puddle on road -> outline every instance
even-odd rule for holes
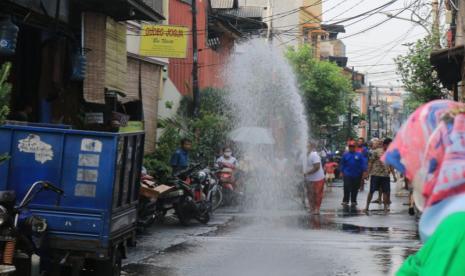
[[[406,241],[419,242],[419,237],[417,231],[413,230],[403,229],[394,227],[378,226],[357,225],[356,223],[351,222],[345,223],[337,219],[337,217],[333,215],[321,215],[319,216],[308,216],[300,218],[299,221],[300,226],[306,228],[313,230],[324,230],[337,231],[355,234],[364,234],[375,237],[384,238],[391,240]]]
[[[321,215],[319,216],[305,216],[300,218],[300,225],[306,228],[314,230],[330,230],[347,232],[352,233],[387,233],[394,230],[393,228],[387,227],[377,227],[359,226],[354,224],[346,223],[335,222],[334,220],[335,216],[331,215]]]

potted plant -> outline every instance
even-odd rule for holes
[[[11,63],[7,62],[1,66],[0,71],[0,125],[3,124],[10,111],[8,105],[9,107],[9,100],[12,87],[10,83],[7,82],[8,77],[11,69]],[[9,159],[9,158],[8,154],[1,154],[0,152],[0,164]]]

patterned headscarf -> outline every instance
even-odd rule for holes
[[[417,109],[403,126],[383,157],[385,162],[398,170],[414,183],[416,203],[424,212],[420,221],[420,234],[424,240],[433,234],[436,228],[444,218],[455,212],[465,212],[465,104],[444,100],[437,100],[424,105]]]

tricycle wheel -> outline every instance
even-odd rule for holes
[[[119,249],[115,249],[113,252],[113,255],[109,260],[101,261],[96,262],[96,269],[95,267],[96,276],[120,276],[121,274],[122,262],[122,258],[121,253]]]

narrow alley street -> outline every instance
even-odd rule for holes
[[[0,276],[379,276],[465,276],[465,0],[34,0],[0,0]],[[365,191],[358,192],[365,180]]]
[[[341,183],[336,183],[332,192],[326,192],[321,216],[310,216],[302,211],[285,211],[262,216],[244,213],[237,213],[230,210],[221,210],[215,214],[216,219],[207,227],[186,228],[176,225],[174,219],[171,226],[155,226],[138,244],[137,255],[131,255],[124,267],[125,275],[159,275],[164,276],[187,275],[391,275],[396,271],[407,256],[415,252],[419,247],[415,219],[407,214],[407,207],[402,204],[408,199],[404,197],[394,197],[391,212],[385,216],[380,205],[372,204],[372,210],[369,217],[359,209],[366,197],[366,192],[361,193],[357,210],[344,210],[340,205],[342,194]],[[170,227],[170,231],[159,231],[166,227]]]

